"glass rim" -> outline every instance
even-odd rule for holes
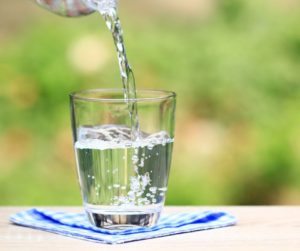
[[[152,94],[157,94],[156,96],[152,97],[140,97],[127,99],[121,98],[91,97],[85,96],[86,94],[101,93],[105,94],[112,93],[123,93],[125,89],[109,88],[97,88],[95,89],[88,89],[72,92],[69,95],[72,100],[80,100],[90,102],[116,102],[133,101],[137,102],[144,101],[151,101],[166,100],[172,98],[176,98],[177,94],[175,92],[171,91],[162,90],[156,89],[137,89],[137,96],[139,93]]]

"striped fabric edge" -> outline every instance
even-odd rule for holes
[[[195,212],[193,213],[175,214],[164,216],[162,219],[162,225],[158,229],[145,228],[135,228],[135,232],[123,231],[123,234],[116,234],[114,230],[109,232],[97,229],[95,231],[93,227],[87,229],[72,225],[65,225],[55,220],[55,218],[50,218],[54,215],[61,215],[62,219],[64,213],[60,212],[54,212],[47,210],[42,210],[30,209],[32,210],[25,211],[15,214],[10,217],[10,221],[15,224],[46,231],[70,237],[106,244],[120,244],[133,241],[142,240],[161,237],[184,233],[204,230],[225,227],[235,225],[237,221],[235,217],[223,212],[222,216],[212,221],[204,222],[191,221],[191,219],[197,215],[207,215],[213,212],[209,211],[203,213]],[[79,218],[84,217],[84,214],[64,214],[69,218]],[[169,224],[175,219],[182,224],[180,225]],[[190,221],[183,222],[181,220],[190,218]],[[43,212],[46,214],[37,214],[37,212]],[[148,229],[148,231],[137,231],[140,230],[144,230]],[[177,219],[181,214],[182,218]],[[114,231],[114,234],[110,233]],[[158,225],[154,227],[160,226]]]

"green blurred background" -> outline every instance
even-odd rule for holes
[[[134,69],[138,88],[155,88],[172,90],[178,93],[177,127],[175,148],[168,193],[167,204],[296,204],[300,202],[300,5],[298,0],[194,0],[178,1],[170,0],[128,1],[120,0],[120,14],[124,29],[129,58]],[[96,14],[78,19],[61,18],[39,8],[29,1],[1,0],[0,7],[0,205],[79,205],[81,201],[76,175],[69,118],[68,94],[72,91],[89,88],[103,87],[120,88],[121,84],[116,57],[111,38],[100,16]]]

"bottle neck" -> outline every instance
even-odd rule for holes
[[[62,16],[71,17],[76,17],[81,16],[88,15],[94,12],[95,11],[94,9],[87,6],[86,1],[87,0],[34,0],[37,4],[46,9],[54,13]]]

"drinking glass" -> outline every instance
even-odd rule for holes
[[[174,138],[174,122],[175,116],[176,94],[172,92],[153,90],[138,90],[136,99],[124,99],[123,90],[113,89],[97,89],[78,92],[70,94],[71,108],[71,116],[78,177],[80,185],[84,208],[91,223],[96,227],[114,229],[122,229],[137,226],[153,226],[158,220],[165,202]],[[138,137],[132,139],[132,128],[137,128],[131,124],[133,120],[130,116],[135,113],[129,113],[128,107],[138,107]],[[134,106],[128,104],[136,102]]]

